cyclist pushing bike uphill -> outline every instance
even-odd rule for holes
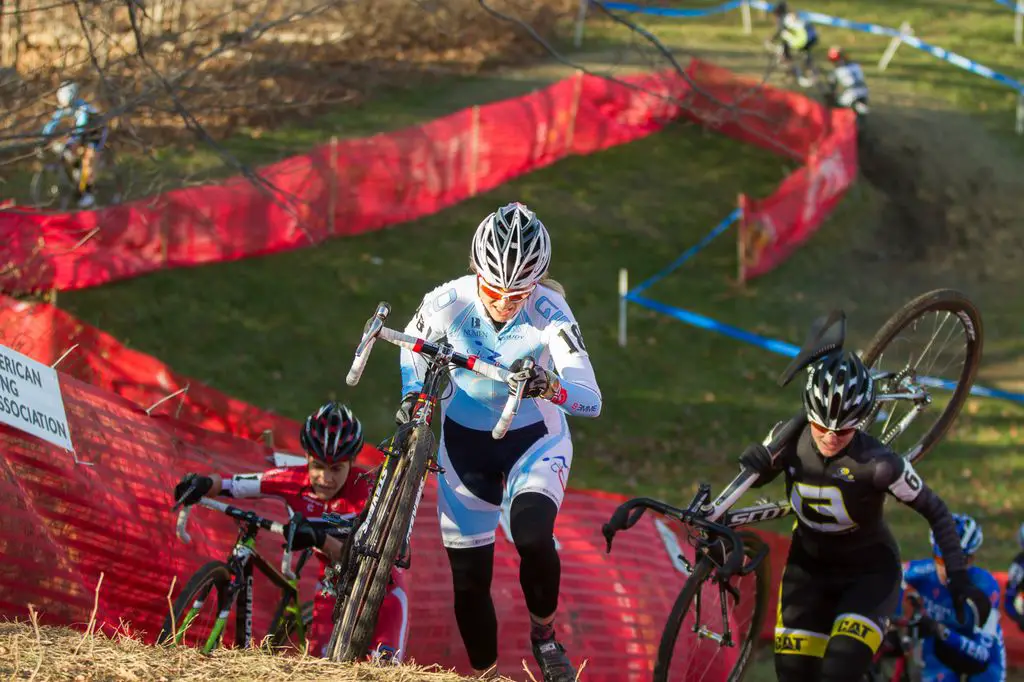
[[[300,433],[300,441],[306,454],[307,466],[275,468],[261,473],[226,475],[188,473],[174,489],[174,498],[180,505],[193,505],[208,497],[222,496],[237,499],[264,497],[281,498],[289,509],[299,513],[285,530],[291,540],[289,550],[313,549],[321,562],[318,591],[313,601],[312,620],[307,638],[309,655],[326,657],[336,603],[335,594],[325,581],[328,564],[342,562],[347,536],[366,506],[371,489],[364,470],[353,465],[356,456],[363,448],[364,442],[361,424],[348,407],[332,402],[328,402],[307,418]],[[375,620],[374,636],[362,652],[378,662],[400,661],[404,653],[408,622],[408,607],[402,570],[392,567],[387,580],[387,594]],[[181,625],[185,618],[178,618],[177,623]]]
[[[839,310],[817,324],[803,349],[779,381],[786,386],[800,370],[808,370],[801,412],[793,418],[777,425],[763,443],[748,446],[740,458],[741,474],[713,501],[705,484],[686,510],[640,498],[621,505],[604,529],[609,545],[616,532],[632,526],[647,507],[682,522],[696,537],[696,562],[666,625],[655,670],[655,682],[687,679],[684,667],[672,667],[674,650],[682,657],[709,638],[733,645],[729,607],[741,601],[729,580],[761,569],[764,552],[750,552],[735,527],[794,513],[797,518],[783,575],[775,635],[775,669],[780,682],[858,682],[863,678],[884,635],[889,616],[895,612],[902,586],[899,548],[882,516],[885,498],[891,495],[926,518],[945,562],[951,603],[958,621],[987,622],[991,603],[971,581],[954,520],[942,499],[926,485],[912,464],[940,439],[967,397],[981,354],[981,322],[973,303],[955,292],[944,290],[928,293],[909,303],[882,328],[862,358],[843,349],[846,319]],[[872,366],[887,361],[892,339],[905,331],[919,329],[918,319],[936,313],[936,333],[950,339],[963,338],[965,351],[953,396],[933,426],[902,457],[890,446],[932,402],[916,369],[934,367],[915,357],[900,371],[886,372]],[[730,512],[730,508],[748,488],[764,486],[780,475],[785,477],[787,500]],[[890,414],[903,402],[913,405],[909,416],[877,438],[868,433],[884,402]],[[741,651],[727,680],[739,680],[760,625],[756,616],[742,624]],[[702,599],[720,597],[723,633],[716,633],[702,622]],[[758,603],[765,598],[759,589],[750,597]],[[695,622],[681,633],[684,620]]]
[[[516,202],[497,209],[478,226],[471,245],[472,274],[447,283],[427,294],[403,334],[382,326],[391,309],[383,302],[368,323],[347,381],[357,383],[372,344],[380,337],[402,347],[403,398],[395,420],[400,423],[388,486],[375,492],[366,527],[389,541],[373,545],[385,547],[373,561],[391,562],[403,537],[406,543],[428,470],[440,474],[438,510],[443,541],[452,568],[455,617],[472,666],[478,674],[495,675],[498,652],[497,620],[490,592],[495,538],[505,494],[511,501],[511,535],[521,558],[520,581],[531,618],[531,642],[545,682],[574,682],[577,675],[562,645],[556,640],[554,622],[559,592],[560,564],[552,531],[562,501],[573,453],[565,415],[598,416],[602,400],[578,327],[558,284],[546,278],[552,252],[547,229],[527,207]],[[429,421],[440,399],[442,410],[441,445],[436,452]],[[351,597],[347,609],[365,600],[364,610],[373,611],[369,598]],[[452,365],[450,393],[440,396]],[[495,364],[506,359],[510,369]]]

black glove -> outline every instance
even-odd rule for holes
[[[558,375],[534,364],[528,368],[523,368],[526,363],[524,359],[516,359],[510,367],[511,374],[508,379],[509,391],[514,392],[520,382],[526,381],[524,397],[529,398],[535,398],[550,399],[559,393],[561,388]]]
[[[968,624],[967,618],[968,609],[972,611],[973,627],[981,628],[987,622],[991,609],[991,605],[985,593],[970,581],[967,569],[949,572],[947,576],[947,584],[954,606],[957,621],[962,625]]]
[[[281,546],[287,549],[289,535],[291,539],[291,550],[303,550],[311,548],[321,549],[326,541],[327,529],[320,525],[314,525],[299,514],[295,514],[285,527],[285,541]]]
[[[773,468],[773,462],[771,454],[765,445],[758,443],[748,445],[738,460],[742,466],[755,472],[760,475],[768,474]]]
[[[928,638],[945,639],[946,629],[940,624],[926,615],[922,615],[918,623],[918,627],[923,638]]]
[[[404,395],[400,405],[395,415],[395,421],[397,425],[402,425],[411,421],[415,412],[414,408],[418,398],[419,392],[411,392]]]
[[[176,504],[181,504],[188,506],[196,503],[210,491],[213,485],[212,478],[194,473],[187,473],[175,487],[173,495]]]

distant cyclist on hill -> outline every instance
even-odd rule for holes
[[[1004,607],[1006,612],[1022,631],[1024,631],[1024,523],[1018,530],[1018,541],[1022,550],[1014,559],[1009,568],[1004,601]]]
[[[77,84],[71,81],[64,81],[57,90],[56,95],[58,106],[51,119],[42,129],[41,134],[45,137],[50,137],[65,117],[71,117],[74,125],[66,140],[65,148],[78,163],[82,175],[86,180],[83,186],[77,187],[78,208],[91,208],[95,203],[93,191],[97,161],[107,137],[107,126],[103,124],[97,110],[80,96]]]
[[[795,12],[791,12],[786,1],[782,0],[776,4],[774,11],[777,21],[776,31],[766,43],[768,47],[773,47],[776,41],[781,41],[783,57],[792,70],[793,75],[801,87],[807,88],[813,86],[813,81],[808,74],[812,73],[812,62],[811,49],[818,43],[818,36],[814,25],[800,18]],[[801,59],[796,59],[799,54]]]
[[[868,110],[869,91],[865,81],[864,72],[859,64],[849,59],[848,55],[841,47],[833,46],[828,50],[828,59],[834,66],[833,70],[828,76],[830,106],[853,109],[859,117],[866,114]]]

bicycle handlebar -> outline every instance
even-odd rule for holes
[[[512,373],[507,369],[483,360],[477,356],[458,353],[445,344],[439,344],[405,334],[383,326],[391,310],[389,303],[381,301],[374,314],[366,323],[362,337],[357,347],[353,361],[346,378],[346,383],[351,386],[355,386],[361,378],[376,339],[381,339],[403,348],[426,356],[447,358],[449,363],[461,368],[466,369],[496,381],[507,383]],[[517,413],[525,391],[526,381],[519,381],[516,390],[511,391],[501,415],[492,430],[492,438],[497,439],[503,438]],[[532,359],[526,358],[523,369],[532,367]]]
[[[725,562],[718,572],[721,579],[726,581],[735,574],[745,575],[755,569],[758,562],[752,562],[746,566],[741,565],[744,557],[742,540],[734,530],[726,526],[709,521],[697,511],[679,509],[660,501],[649,498],[634,498],[622,504],[616,509],[608,523],[602,525],[602,531],[607,542],[607,552],[611,551],[612,540],[616,532],[633,527],[648,509],[690,525],[713,531],[727,540],[733,549],[726,554]]]
[[[194,504],[223,513],[235,519],[252,523],[267,531],[286,537],[286,525],[262,517],[251,511],[246,511],[220,501],[204,497]],[[191,543],[191,537],[186,530],[188,521],[193,505],[184,506],[179,510],[176,528],[176,532],[179,539],[186,544]],[[291,570],[291,560],[292,552],[290,548],[286,546],[283,553],[281,565],[281,572],[289,578],[295,578],[294,574]]]
[[[647,498],[634,498],[620,505],[602,529],[610,554],[613,538],[617,532],[631,528],[637,523],[647,509],[651,509],[663,515],[671,517],[683,523],[713,532],[729,541],[733,551],[727,555],[725,562],[718,572],[720,577],[726,580],[734,574],[746,575],[756,568],[767,552],[762,552],[743,567],[742,539],[731,527],[716,522],[759,478],[758,473],[743,466],[740,473],[721,493],[712,503],[706,503],[710,498],[710,486],[702,484],[697,494],[686,509],[680,509],[660,501]],[[784,445],[797,435],[807,422],[806,414],[802,411],[778,427],[774,436],[764,445],[775,459]]]

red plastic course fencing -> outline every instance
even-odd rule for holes
[[[184,471],[253,471],[269,467],[270,448],[252,440],[261,429],[244,428],[245,421],[274,429],[275,440],[293,453],[298,424],[236,401],[173,372],[156,360],[122,347],[116,340],[51,306],[0,299],[0,343],[50,364],[63,350],[45,341],[58,336],[80,344],[60,365],[64,400],[78,457],[90,465],[75,465],[69,454],[8,427],[0,427],[0,498],[5,501],[0,521],[0,554],[11,559],[0,563],[0,615],[24,618],[29,602],[42,609],[44,622],[85,624],[89,617],[100,572],[106,574],[99,595],[98,621],[111,629],[123,620],[151,639],[167,612],[166,594],[175,575],[179,586],[204,560],[223,557],[233,538],[233,525],[225,518],[204,509],[193,515],[193,545],[184,546],[174,537],[170,490]],[[690,554],[688,545],[649,518],[617,539],[614,553],[606,555],[599,529],[622,498],[604,493],[570,490],[556,529],[563,565],[562,628],[575,656],[588,659],[588,680],[648,680],[660,632],[683,578],[672,562],[672,536]],[[465,671],[467,664],[451,610],[450,575],[433,512],[437,486],[431,482],[416,526],[411,586],[410,655],[421,662],[439,662]],[[512,672],[528,657],[527,619],[517,581],[518,559],[512,544],[499,532],[494,594],[501,624],[502,666]],[[717,680],[716,667],[730,658],[698,650],[676,662],[710,674],[692,679]],[[126,394],[150,404],[166,391],[154,378],[163,375],[168,388],[191,384],[179,413],[176,398],[161,405],[150,416]],[[787,539],[764,533],[773,548],[770,558],[776,580],[785,557]],[[253,507],[262,513],[284,517],[283,508],[276,502],[256,502]],[[270,600],[258,600],[257,631],[269,621]],[[1008,628],[1014,661],[1024,652],[1024,641]],[[273,537],[265,536],[259,547],[273,557],[279,549]],[[774,621],[768,617],[762,635],[770,640]],[[257,579],[257,594],[268,594],[266,581]],[[208,417],[212,410],[224,410],[218,420]],[[310,571],[303,589],[313,589]],[[708,594],[705,603],[713,605],[716,595]]]
[[[101,572],[104,580],[98,592],[97,624],[109,631],[122,622],[151,641],[168,612],[167,595],[175,576],[178,588],[205,560],[224,557],[233,537],[233,525],[226,517],[201,509],[192,516],[193,543],[186,547],[175,538],[170,490],[181,475],[189,470],[235,472],[268,469],[271,450],[260,443],[210,431],[166,415],[152,416],[125,398],[61,373],[62,392],[77,456],[89,465],[75,464],[71,455],[6,426],[0,427],[0,450],[4,464],[0,487],[4,508],[0,521],[0,615],[23,618],[30,602],[42,613],[42,622],[84,624],[89,618]],[[649,680],[654,653],[668,609],[684,579],[673,566],[668,546],[651,519],[619,537],[614,554],[605,554],[600,528],[619,500],[599,494],[571,490],[556,529],[564,568],[560,624],[564,639],[576,657],[588,659],[586,680]],[[409,655],[421,662],[437,662],[468,671],[464,650],[452,616],[450,575],[435,516],[436,484],[431,481],[415,530],[410,585],[411,621]],[[514,674],[529,657],[528,617],[517,585],[518,557],[511,542],[499,533],[494,594],[501,623],[502,668]],[[692,679],[720,680],[733,651],[715,655],[679,654],[678,666],[693,664],[709,674]],[[258,579],[256,626],[266,628],[273,603],[266,581]],[[253,505],[260,513],[283,518],[281,504],[264,500]],[[278,556],[280,539],[267,534],[259,546],[269,557]],[[311,591],[313,571],[308,571],[303,588]],[[96,350],[84,346],[75,352],[90,355]]]
[[[0,276],[4,290],[69,290],[93,286],[161,269],[237,259],[305,246],[334,236],[353,235],[425,216],[570,155],[588,154],[644,137],[681,115],[744,141],[804,159],[819,142],[832,119],[847,121],[842,111],[831,117],[822,106],[803,96],[750,82],[724,69],[694,59],[684,76],[673,70],[628,78],[633,88],[581,73],[528,95],[468,109],[412,128],[365,138],[340,140],[260,169],[273,189],[257,188],[241,176],[219,184],[177,190],[116,207],[62,214],[39,213],[31,210],[0,211],[0,260],[21,266]]]

